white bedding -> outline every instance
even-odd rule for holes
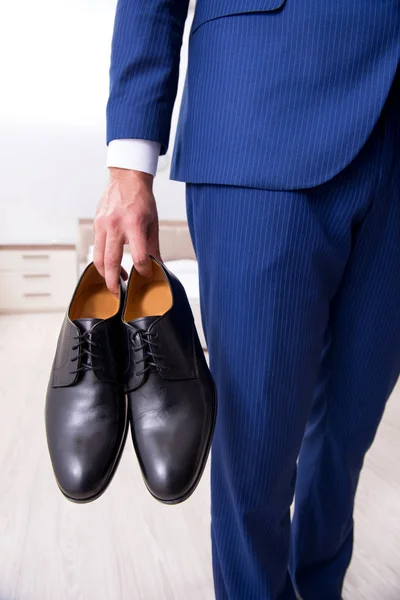
[[[181,260],[166,261],[165,264],[168,269],[177,276],[183,285],[187,295],[190,300],[199,300],[199,292],[198,265],[197,261],[188,259],[179,259]]]

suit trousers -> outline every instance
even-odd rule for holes
[[[217,600],[295,600],[295,588],[304,600],[340,600],[344,577],[352,555],[354,498],[364,457],[374,438],[388,398],[398,377],[400,365],[400,138],[398,107],[386,107],[365,146],[349,166],[328,182],[310,189],[279,191],[207,184],[187,184],[187,219],[199,264],[202,318],[219,399],[219,410],[212,451],[211,474],[211,531],[215,593]],[[291,523],[290,509],[295,493],[295,512]]]

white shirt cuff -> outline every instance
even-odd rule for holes
[[[111,141],[108,146],[107,159],[107,167],[113,167],[141,171],[155,176],[157,168],[161,144],[153,141],[138,139],[117,139]]]

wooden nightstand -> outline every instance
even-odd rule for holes
[[[74,245],[0,245],[0,312],[4,313],[58,310],[65,310],[69,304],[77,279],[76,249]]]

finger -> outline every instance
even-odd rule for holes
[[[131,235],[129,238],[129,244],[133,262],[135,268],[140,275],[147,277],[151,277],[152,273],[152,266],[150,257],[149,257],[147,236],[145,230],[138,230],[136,234]]]
[[[104,260],[105,272],[105,280],[108,288],[115,296],[119,297],[119,284],[121,269],[121,264],[123,253],[123,247],[124,241],[123,236],[109,231],[107,234],[105,248]]]
[[[103,278],[105,277],[104,262],[104,257],[106,241],[106,230],[95,228],[95,235],[93,255],[93,261],[95,266],[99,273]]]

